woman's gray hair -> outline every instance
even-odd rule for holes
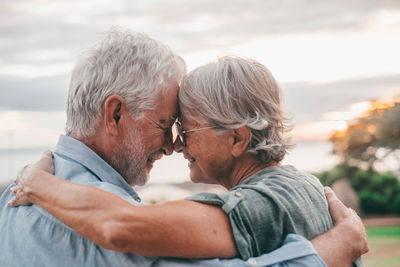
[[[116,94],[123,97],[131,115],[154,108],[159,94],[172,82],[180,83],[186,71],[186,67],[182,58],[176,55],[166,46],[148,37],[147,35],[117,28],[112,28],[96,46],[82,54],[72,73],[67,104],[67,112],[66,135],[72,134],[79,138],[89,137],[93,135],[102,116],[105,100],[111,95]]]
[[[215,62],[209,63],[194,70],[185,77],[181,85],[179,96],[179,102],[181,110],[193,118],[210,124],[222,129],[235,129],[245,126],[250,130],[251,138],[248,147],[248,152],[254,154],[260,162],[268,163],[273,161],[280,162],[284,157],[290,145],[283,135],[289,130],[281,105],[281,90],[274,78],[267,68],[255,60],[230,56],[220,58]]]

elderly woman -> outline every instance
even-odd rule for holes
[[[271,251],[280,246],[288,233],[297,233],[310,239],[328,230],[333,226],[322,186],[316,177],[299,171],[292,166],[285,166],[280,164],[286,153],[288,146],[284,138],[286,127],[281,105],[281,92],[275,80],[265,66],[255,61],[236,57],[224,57],[215,62],[202,66],[188,74],[182,83],[179,94],[179,101],[181,116],[176,124],[179,137],[175,142],[175,151],[182,152],[185,158],[189,161],[190,177],[193,182],[220,184],[230,191],[220,195],[205,193],[192,196],[190,200],[218,207],[225,213],[230,223],[235,246],[226,248],[234,251],[224,255],[234,256],[237,250],[238,255],[245,259]],[[180,216],[187,221],[189,215],[192,224],[199,224],[208,219],[201,214],[189,213],[177,214],[176,209],[182,205],[182,200],[163,205],[162,214],[163,220],[154,220],[161,214],[155,214],[154,206],[134,206],[109,193],[91,187],[78,185],[35,172],[30,179],[24,180],[21,188],[14,190],[17,195],[30,192],[24,196],[30,201],[43,207],[58,218],[89,239],[103,246],[121,251],[128,251],[151,255],[152,245],[158,242],[157,236],[151,233],[162,231],[166,222],[175,224],[175,227],[180,227]],[[191,232],[183,232],[184,237],[179,237],[183,245],[194,237]],[[161,249],[156,250],[159,255],[165,255]],[[73,193],[78,187],[80,194]],[[175,256],[186,256],[179,253]]]

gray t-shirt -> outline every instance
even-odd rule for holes
[[[299,171],[292,166],[278,166],[268,167],[254,174],[224,194],[201,193],[190,197],[187,199],[221,207],[229,218],[238,252],[243,259],[260,255],[271,251],[281,246],[288,233],[296,233],[310,239],[330,229],[333,225],[328,208],[322,185],[316,177]]]

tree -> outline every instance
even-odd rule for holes
[[[350,122],[346,130],[342,131],[335,131],[329,139],[334,144],[334,149],[333,153],[340,156],[342,163],[354,166],[364,167],[368,169],[373,167],[375,163],[383,161],[389,157],[393,157],[400,163],[400,102],[386,103],[375,101],[371,103],[371,108],[360,117]]]
[[[341,158],[341,163],[330,170],[316,174],[320,179],[323,184],[330,185],[340,178],[348,178],[354,188],[358,193],[360,199],[362,211],[366,214],[400,214],[400,181],[393,172],[378,173],[375,169],[376,164],[385,162],[389,159],[395,159],[398,169],[400,166],[400,101],[389,103],[375,101],[370,103],[370,108],[361,116],[348,122],[348,127],[342,131],[335,131],[330,138],[334,148],[333,153],[337,155]]]

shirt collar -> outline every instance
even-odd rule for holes
[[[125,181],[123,177],[98,155],[92,150],[83,143],[69,136],[61,135],[58,142],[54,152],[57,154],[60,154],[69,158],[77,162],[85,167],[97,177],[101,181],[106,182],[112,184],[121,188],[130,194],[136,201],[141,202],[140,198],[133,188]]]

